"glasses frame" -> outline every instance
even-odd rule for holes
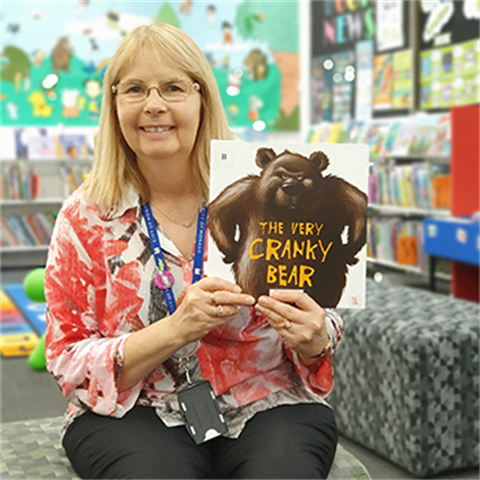
[[[160,88],[162,84],[169,83],[175,83],[171,80],[167,80],[158,84],[147,86],[144,97],[138,100],[126,100],[127,103],[138,104],[144,102],[148,97],[152,88],[156,89],[160,97],[165,101],[169,103],[180,103],[186,101],[191,94],[192,93],[192,89],[200,93],[200,86],[198,82],[193,82],[191,83],[186,80],[182,80],[188,84],[188,89],[187,93],[185,97],[179,100],[173,100],[165,98],[162,93]],[[113,95],[119,95],[119,99],[123,96],[118,90],[118,86],[121,82],[116,83],[118,84],[111,84],[111,91]]]

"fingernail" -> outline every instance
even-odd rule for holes
[[[268,299],[266,297],[262,296],[261,296],[258,301],[261,305],[267,305],[268,303]]]

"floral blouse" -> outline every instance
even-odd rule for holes
[[[184,424],[175,396],[183,381],[173,357],[150,372],[148,376],[127,390],[118,392],[118,380],[122,365],[125,342],[132,333],[164,318],[168,313],[163,293],[154,285],[155,265],[138,195],[132,188],[121,204],[107,212],[102,212],[97,206],[87,203],[81,189],[65,201],[57,219],[48,257],[45,281],[47,304],[46,354],[47,366],[69,401],[64,424],[65,428],[79,415],[88,409],[100,415],[121,417],[136,405],[152,406],[167,426]],[[218,397],[220,406],[229,427],[228,437],[237,437],[248,419],[257,412],[282,404],[322,402],[333,387],[332,354],[340,341],[343,328],[342,319],[332,310],[326,310],[327,327],[332,344],[331,350],[308,367],[303,365],[296,354],[286,346],[281,336],[252,308],[243,307],[237,317],[229,323],[213,330],[201,340],[189,366],[191,377],[208,379]],[[176,296],[191,283],[193,261],[183,257],[159,225],[160,240],[167,264],[175,279],[174,292]]]

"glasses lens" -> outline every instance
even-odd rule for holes
[[[159,87],[163,98],[168,101],[181,101],[185,100],[189,93],[191,84],[182,80],[177,80],[175,81],[170,81],[160,84]]]
[[[131,102],[140,102],[145,98],[147,90],[147,86],[143,84],[133,84],[127,83],[119,86],[118,92],[126,101]]]

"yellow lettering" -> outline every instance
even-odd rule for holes
[[[291,226],[292,234],[295,234],[297,229],[298,229],[298,225],[300,224],[296,222],[292,222]]]
[[[278,251],[280,248],[282,244],[280,241],[273,239],[267,239],[266,260],[269,261],[271,260],[272,256],[277,260],[279,260],[279,256]]]
[[[308,260],[313,259],[311,260],[316,260],[316,258],[314,250],[319,246],[315,244],[311,244],[310,240],[307,240],[307,249],[305,257]]]
[[[262,235],[265,235],[265,227],[267,226],[268,222],[259,222],[259,224],[261,227],[262,231]]]
[[[289,239],[287,239],[284,247],[281,254],[281,258],[284,258],[286,255],[288,260],[292,259],[291,258],[291,240]]]
[[[324,225],[324,224],[317,225],[319,224],[315,223],[317,233],[315,234],[318,236],[319,236],[322,229]]]
[[[321,249],[323,254],[322,263],[324,262],[329,251],[333,244],[332,240],[328,245],[326,249],[324,249],[323,245],[322,240],[318,240],[318,243]]]
[[[288,284],[294,283],[295,287],[298,283],[298,269],[297,265],[294,265],[288,278]]]
[[[300,244],[300,248],[298,243],[297,240],[294,240],[294,247],[293,254],[293,258],[295,258],[298,256],[296,255],[303,257],[304,253],[305,243],[303,240]]]
[[[281,265],[278,267],[279,277],[279,285],[283,287],[287,286],[286,275],[287,277],[287,271],[286,273],[287,266],[285,265]]]
[[[267,276],[267,283],[275,283],[276,281],[276,276],[277,268],[272,265],[268,265]]]
[[[313,233],[314,224],[310,222],[308,222],[306,223],[306,227],[305,234],[308,235],[312,235]]]
[[[311,288],[313,285],[310,277],[315,273],[315,269],[311,267],[303,265],[301,265],[300,268],[300,278],[299,287],[302,288],[307,283]]]
[[[264,254],[263,253],[255,254],[254,251],[254,246],[256,243],[260,243],[264,241],[260,238],[256,238],[250,245],[249,251],[249,255],[250,259],[255,260],[264,256]]]

